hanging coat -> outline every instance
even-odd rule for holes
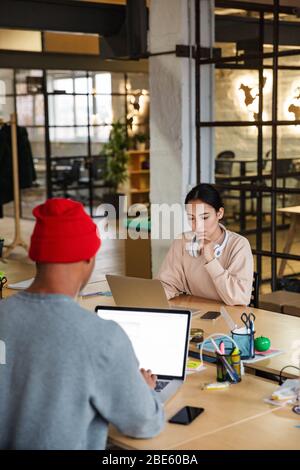
[[[13,192],[13,179],[12,160],[11,137],[11,126],[5,123],[0,130],[0,205],[11,201],[14,199]],[[34,166],[32,152],[26,128],[18,126],[17,131],[18,162],[19,164],[19,185],[20,189],[30,188],[36,179],[36,174]]]

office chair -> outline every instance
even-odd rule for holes
[[[251,298],[249,306],[254,308],[258,308],[259,304],[259,274],[256,272],[254,272],[253,277],[252,289],[251,294]]]
[[[107,162],[107,158],[102,156],[91,157],[90,163],[87,162],[84,167],[91,170],[91,177],[93,181],[100,181],[104,182],[104,177],[106,169]],[[79,180],[79,184],[82,185],[86,185],[88,186],[90,179],[90,175],[82,177]]]
[[[215,172],[217,176],[224,178],[225,181],[227,176],[228,177],[232,176],[233,165],[233,161],[232,161],[235,157],[235,153],[230,150],[226,150],[221,152],[216,156],[215,165]],[[228,201],[228,200],[237,201],[241,197],[234,195],[231,190],[225,189],[221,189],[220,192],[222,199]],[[232,219],[235,221],[236,205],[234,202],[231,206]],[[224,221],[225,223],[229,220],[228,211],[226,210]]]
[[[71,165],[70,169],[64,170],[58,173],[54,181],[55,184],[62,189],[63,193],[63,197],[67,198],[71,196],[67,193],[68,187],[70,187],[73,183],[77,183],[79,181],[80,175],[81,161],[79,160],[74,160],[71,164]],[[65,163],[65,161],[58,161],[57,164],[60,165]],[[55,172],[55,167],[54,170]]]
[[[229,150],[226,150],[219,153],[216,158],[215,165],[215,171],[217,175],[231,176],[232,174],[233,162],[231,161],[226,161],[227,158],[227,160],[231,160],[235,158],[235,154],[234,152]]]

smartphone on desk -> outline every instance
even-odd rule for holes
[[[190,423],[204,411],[204,408],[185,406],[185,407],[178,411],[168,422],[170,423],[186,425],[190,424]]]
[[[209,311],[205,313],[200,317],[200,319],[207,320],[214,320],[218,318],[221,315],[220,312],[216,311]]]

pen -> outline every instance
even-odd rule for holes
[[[211,341],[215,349],[218,354],[221,354],[221,352],[219,348],[213,338],[210,338]]]
[[[252,320],[250,320],[250,354],[252,358],[255,356],[254,349],[254,321]]]
[[[112,294],[108,291],[109,292],[100,291],[99,292],[95,292],[89,293],[79,294],[80,296],[85,297],[98,296],[96,295],[105,296],[112,296]]]

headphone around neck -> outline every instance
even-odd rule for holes
[[[201,245],[198,239],[197,241],[197,235],[195,234],[191,242],[187,244],[187,250],[190,256],[194,257],[195,258],[199,257],[201,248],[202,248],[202,243]],[[224,230],[225,234],[224,241],[220,244],[216,244],[214,248],[214,254],[215,258],[219,258],[221,255],[227,243],[229,235],[228,232],[224,226],[220,224],[221,228]]]

